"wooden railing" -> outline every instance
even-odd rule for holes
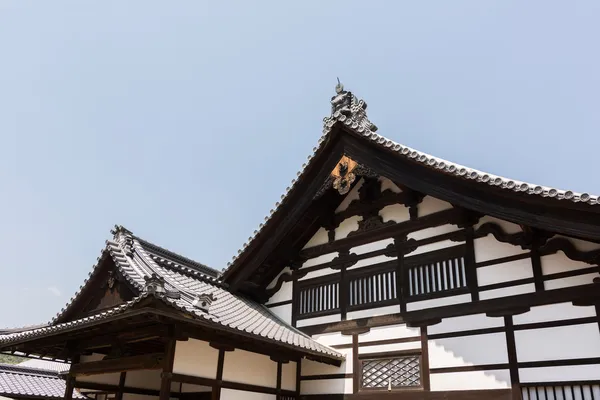
[[[378,307],[452,295],[469,292],[466,275],[465,256],[466,246],[460,245],[423,254],[407,257],[400,263],[396,260],[369,266],[351,269],[316,278],[298,282],[298,296],[296,310],[299,319]],[[398,279],[398,274],[402,274],[402,279]]]
[[[600,381],[581,381],[579,382],[558,382],[536,383],[521,384],[521,396],[522,400],[595,400],[600,400]]]

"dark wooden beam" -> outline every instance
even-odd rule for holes
[[[112,393],[118,393],[119,389],[119,385],[114,385],[91,382],[83,382],[77,381],[75,384],[75,388],[82,389],[107,392]],[[150,389],[131,387],[124,386],[122,389],[123,393],[128,394],[135,394],[153,396],[159,396],[159,390],[154,389]],[[172,392],[170,397],[178,397],[180,393]]]
[[[126,372],[121,372],[119,381],[119,385],[118,390],[116,394],[115,400],[122,400],[123,398],[124,389],[125,385],[126,377]]]
[[[165,344],[165,355],[163,359],[163,365],[161,379],[161,388],[159,398],[159,400],[169,400],[170,395],[171,383],[170,373],[172,373],[173,369],[175,354],[176,344],[176,340],[172,336]],[[172,333],[174,331],[174,327],[169,327],[169,329]]]
[[[77,364],[71,366],[69,373],[71,376],[100,374],[120,372],[133,370],[150,369],[158,369],[162,367],[165,355],[161,353],[142,355],[105,360],[95,361]]]

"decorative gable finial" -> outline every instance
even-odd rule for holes
[[[331,98],[331,103],[332,107],[331,116],[324,118],[324,122],[326,126],[331,124],[343,116],[344,120],[348,118],[353,122],[359,126],[356,127],[372,131],[373,132],[377,131],[378,127],[368,119],[366,114],[367,104],[364,100],[358,98],[350,92],[345,90],[343,85],[338,78],[337,83],[335,87],[336,95]]]
[[[176,299],[180,299],[180,292],[176,291],[167,290],[165,286],[165,278],[156,274],[157,273],[152,273],[152,275],[144,277],[145,282],[144,291],[148,293],[153,294],[157,296],[165,296],[169,298]]]
[[[200,309],[205,312],[208,312],[210,307],[212,304],[216,299],[212,293],[208,294],[203,293],[198,296],[192,303],[195,307]]]
[[[121,225],[115,225],[113,229],[110,231],[115,241],[123,246],[123,248],[127,256],[132,257],[134,253],[133,240],[133,233]]]

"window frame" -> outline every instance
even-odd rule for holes
[[[408,350],[402,350],[386,352],[370,353],[363,353],[358,355],[358,366],[356,370],[358,382],[358,392],[393,392],[416,391],[424,391],[423,379],[425,374],[430,372],[424,370],[422,349],[410,349]],[[381,388],[363,387],[363,373],[364,361],[368,361],[382,359],[409,357],[410,356],[418,356],[419,368],[419,385],[417,386],[392,387],[389,391],[387,386]]]

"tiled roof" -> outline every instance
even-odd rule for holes
[[[401,156],[446,174],[507,190],[537,196],[584,203],[592,205],[600,204],[600,196],[581,193],[533,184],[515,180],[487,173],[442,159],[397,143],[377,133],[377,127],[366,118],[366,103],[362,100],[358,100],[349,92],[341,92],[341,96],[347,95],[352,104],[348,106],[348,110],[337,109],[334,99],[339,96],[334,96],[332,103],[333,107],[331,116],[324,118],[324,129],[317,146],[313,148],[313,153],[308,156],[307,162],[303,164],[296,177],[291,182],[264,220],[237,252],[222,273],[223,276],[229,271],[244,252],[260,233],[264,227],[287,199],[289,194],[301,179],[311,162],[324,146],[329,135],[335,124],[340,123],[344,125],[355,134],[366,139],[382,148],[395,152]]]
[[[41,359],[29,359],[16,365],[20,367],[35,369],[47,371],[52,371],[58,373],[65,372],[69,370],[70,364],[66,363],[47,360]]]
[[[66,384],[64,379],[60,378],[56,371],[48,371],[16,365],[12,365],[0,364],[0,395],[13,396],[28,396],[45,398],[50,399],[60,399],[64,398]],[[73,393],[73,398],[78,399],[85,399],[86,397],[82,395],[75,389]]]
[[[192,316],[199,322],[219,325],[221,329],[252,336],[310,354],[324,356],[341,361],[345,357],[336,351],[315,341],[308,336],[282,321],[264,306],[242,296],[233,294],[217,279],[203,274],[196,268],[192,268],[165,259],[153,252],[154,246],[148,246],[148,242],[141,241],[124,228],[119,227],[115,232],[114,240],[108,241],[100,259],[110,256],[121,273],[139,295],[131,301],[92,316],[73,321],[56,323],[34,330],[0,336],[0,345],[70,329],[97,322],[119,314],[131,309],[144,298],[153,295],[171,306]],[[164,288],[167,294],[145,292],[146,279],[154,275],[164,278]],[[214,299],[207,313],[194,305],[200,295],[210,296]],[[71,300],[64,310],[69,309],[88,283],[87,282]],[[90,275],[96,274],[99,269],[100,261]],[[170,297],[168,292],[178,294]]]

